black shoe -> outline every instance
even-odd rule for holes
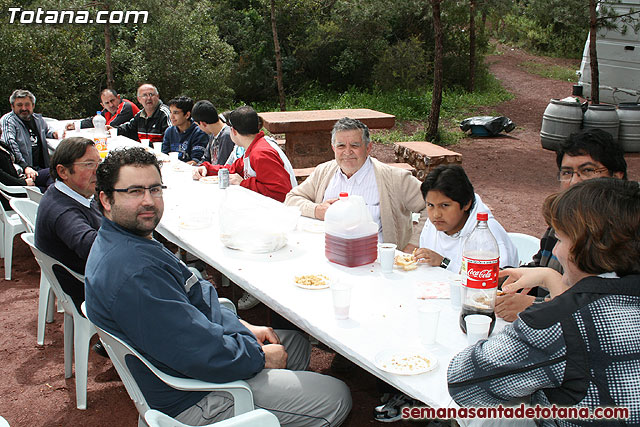
[[[413,399],[403,394],[393,394],[381,405],[374,408],[374,420],[381,422],[394,422],[402,419],[402,409],[405,407],[415,406]],[[383,396],[384,400],[387,396]]]
[[[94,352],[103,357],[108,358],[109,358],[108,354],[101,341],[99,339],[98,341],[92,348]]]

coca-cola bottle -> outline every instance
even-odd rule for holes
[[[499,248],[496,240],[488,227],[488,213],[480,211],[477,215],[477,225],[463,244],[461,274],[463,275],[462,306],[460,317],[460,327],[466,334],[466,325],[465,316],[472,314],[479,314],[486,315],[492,318],[489,334],[493,331],[495,323],[495,300],[498,283],[499,263]]]

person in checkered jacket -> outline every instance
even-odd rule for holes
[[[580,183],[546,200],[543,210],[547,223],[553,227],[559,240],[552,251],[563,266],[563,275],[548,267],[509,269],[502,270],[501,276],[508,276],[502,289],[509,293],[539,285],[549,290],[552,300],[528,308],[511,324],[487,340],[482,340],[457,354],[449,364],[447,376],[450,395],[461,406],[490,406],[525,401],[532,405],[577,407],[625,407],[629,409],[629,419],[615,421],[615,425],[640,425],[640,263],[640,188],[638,183],[610,178],[599,178]],[[569,426],[599,424],[603,420],[557,419],[541,420],[539,424]]]

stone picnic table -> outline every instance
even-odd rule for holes
[[[294,168],[302,168],[313,167],[323,162],[333,159],[334,155],[331,146],[331,131],[336,121],[342,118],[347,117],[360,120],[371,129],[385,129],[392,128],[395,124],[395,116],[369,109],[336,109],[330,110],[293,111],[259,113],[264,122],[264,127],[272,133],[277,134],[285,133],[285,152]]]

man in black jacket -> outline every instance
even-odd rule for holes
[[[162,142],[165,131],[171,125],[169,108],[160,100],[158,89],[154,85],[146,83],[141,85],[137,91],[137,98],[139,103],[143,106],[143,110],[139,111],[130,121],[119,126],[117,126],[118,134],[140,141],[148,139],[150,148],[154,142]]]

